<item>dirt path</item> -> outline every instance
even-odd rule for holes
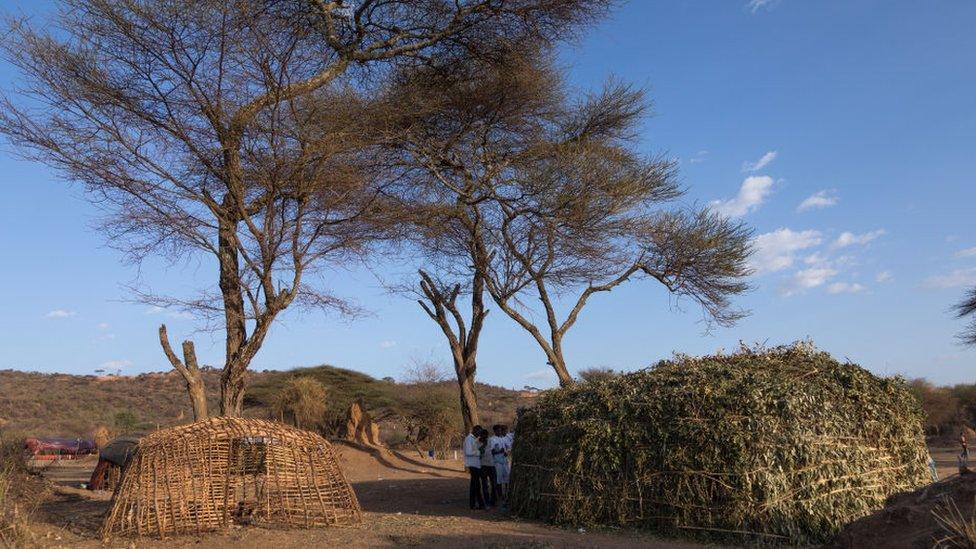
[[[90,476],[94,462],[63,462],[46,470],[45,475],[57,484],[54,495],[38,509],[35,516],[40,544],[45,547],[133,547],[140,548],[187,547],[230,548],[257,547],[279,549],[294,547],[392,547],[405,546],[485,549],[507,547],[525,548],[598,547],[616,548],[633,547],[703,547],[697,544],[661,539],[634,532],[594,532],[552,527],[540,523],[520,521],[495,511],[470,511],[467,505],[467,478],[459,462],[427,460],[416,456],[383,452],[368,452],[353,446],[339,445],[342,465],[365,511],[365,521],[356,527],[303,530],[271,530],[253,527],[234,527],[225,534],[177,537],[165,540],[131,539],[114,540],[105,544],[97,539],[97,530],[109,503],[109,494],[88,492],[77,487]]]

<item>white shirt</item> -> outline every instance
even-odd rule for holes
[[[489,438],[488,445],[489,452],[491,453],[493,460],[497,463],[506,461],[506,455],[507,441],[505,437],[493,436]]]
[[[490,442],[486,442],[481,455],[481,467],[494,467],[494,459],[492,455],[490,449],[491,449]]]
[[[477,437],[469,433],[465,438],[463,443],[464,463],[465,467],[481,468],[481,455],[479,449],[479,442]]]

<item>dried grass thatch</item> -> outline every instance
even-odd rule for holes
[[[142,439],[127,465],[113,497],[112,506],[102,529],[103,536],[139,534],[161,537],[172,534],[195,533],[226,528],[232,523],[252,523],[269,526],[315,527],[351,524],[361,521],[361,510],[353,490],[340,469],[338,460],[330,443],[317,434],[264,420],[219,417],[153,433]]]
[[[890,494],[915,488],[929,481],[920,406],[901,379],[882,379],[853,364],[842,364],[806,344],[768,350],[745,350],[733,355],[698,358],[680,357],[644,371],[550,392],[520,417],[513,455],[511,508],[516,515],[559,523],[646,527],[660,532],[705,535],[739,542],[808,543],[824,541],[846,523],[880,508]]]

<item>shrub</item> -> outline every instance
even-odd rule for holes
[[[140,422],[138,416],[132,412],[127,410],[124,410],[116,413],[113,420],[114,425],[117,431],[121,434],[132,434],[139,428]]]
[[[327,408],[326,398],[327,394],[325,387],[318,381],[312,377],[300,376],[288,380],[273,401],[273,412],[283,422],[287,422],[304,429],[315,429],[320,427],[324,421]]]
[[[807,344],[768,350],[743,350],[736,354],[697,358],[679,357],[643,371],[549,392],[520,416],[513,455],[511,509],[520,516],[576,525],[640,526],[666,533],[697,534],[745,543],[777,541],[804,544],[825,541],[844,524],[881,507],[888,495],[920,486],[929,480],[920,406],[901,379],[882,379],[855,365],[842,364]]]
[[[597,382],[604,381],[621,374],[610,368],[600,367],[593,367],[591,368],[585,369],[578,372],[580,379],[584,382]]]
[[[450,383],[420,383],[401,387],[400,400],[393,413],[396,423],[403,428],[404,435],[403,442],[421,453],[427,449],[433,449],[440,455],[444,455],[447,451],[460,443],[460,434],[463,430],[463,424],[457,400],[457,389]]]

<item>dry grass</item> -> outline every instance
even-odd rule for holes
[[[943,536],[936,541],[934,546],[940,548],[963,548],[972,549],[976,548],[976,505],[973,512],[967,518],[952,499],[947,497],[932,513],[941,529]]]
[[[0,433],[0,546],[14,548],[32,546],[33,538],[30,526],[30,520],[37,503],[30,498],[26,467],[19,449],[18,438]]]
[[[89,437],[96,426],[106,424],[116,436],[128,431],[139,434],[190,422],[192,413],[182,378],[174,371],[144,374],[130,377],[105,377],[38,373],[3,370],[0,374],[0,422],[7,419],[9,428],[33,436]],[[274,399],[291,380],[301,377],[311,377],[327,388],[328,400],[324,431],[343,422],[345,412],[353,401],[362,397],[373,414],[402,405],[412,385],[377,379],[362,373],[330,366],[319,366],[283,371],[251,372],[245,397],[245,416],[261,418],[278,417],[273,411]],[[517,408],[529,403],[516,392],[496,386],[477,384],[482,423],[512,422]],[[216,409],[220,374],[214,369],[203,369],[210,409]],[[443,382],[444,389],[457,393],[455,382]]]

